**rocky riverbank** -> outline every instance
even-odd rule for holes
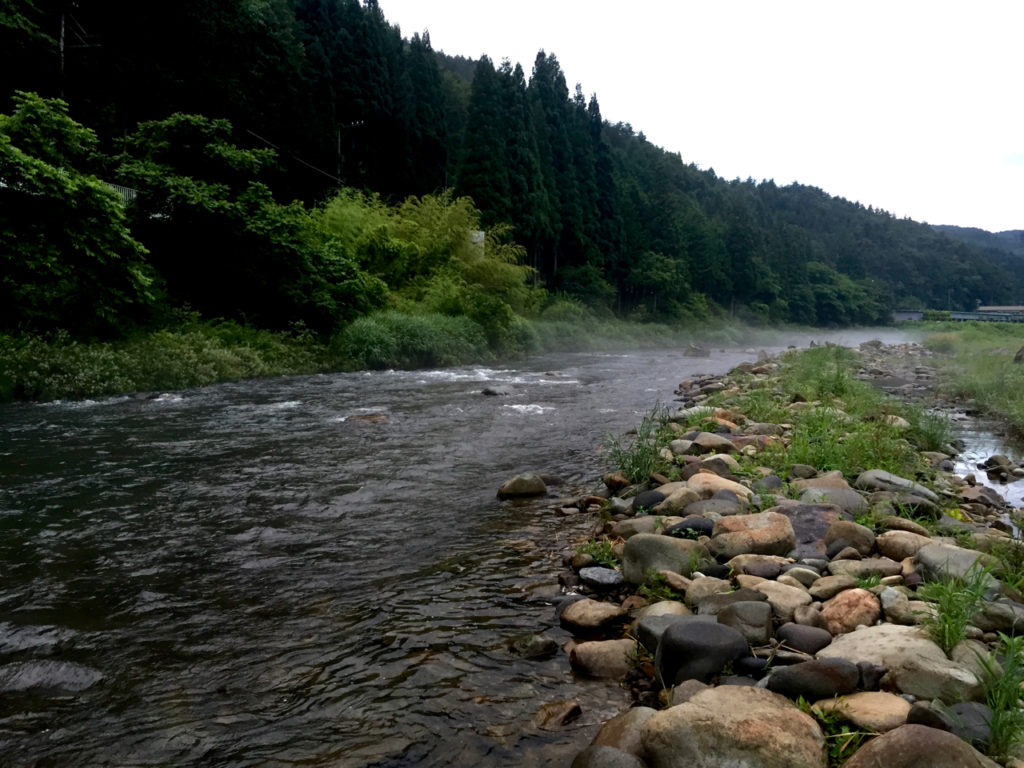
[[[792,376],[791,361],[759,360],[720,378],[704,377],[680,384],[677,407],[654,416],[624,453],[655,450],[656,469],[640,479],[621,472],[607,475],[601,491],[558,506],[561,513],[595,515],[594,536],[567,557],[559,624],[574,637],[562,650],[575,673],[630,687],[636,705],[605,723],[591,745],[576,757],[574,768],[693,766],[803,767],[1024,766],[1019,695],[1024,660],[1018,634],[1024,634],[1024,549],[1015,534],[1021,511],[1008,507],[996,491],[951,473],[954,445],[928,446],[929,413],[906,402],[929,397],[935,375],[921,346],[862,344],[857,366],[848,377],[837,357],[801,383]],[[580,713],[574,702],[561,702],[541,712],[547,726],[556,727]],[[1010,458],[995,455],[984,468],[1005,481],[1024,473]],[[500,491],[504,497],[542,493],[542,479],[520,479]],[[540,636],[513,646],[518,654],[549,653],[553,644]],[[898,397],[885,403],[865,398],[862,380],[869,380]]]

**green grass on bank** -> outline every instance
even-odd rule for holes
[[[391,310],[359,318],[329,340],[320,340],[301,328],[291,333],[274,333],[227,321],[201,321],[193,315],[184,315],[176,326],[115,341],[85,343],[63,332],[44,337],[0,335],[0,401],[78,399],[141,391],[165,391],[246,378],[340,370],[437,367],[511,360],[530,354],[567,351],[592,351],[680,345],[696,341],[713,345],[733,344],[756,335],[757,331],[723,319],[715,324],[678,326],[633,322],[597,315],[569,302],[556,302],[530,320],[515,316],[498,337],[471,318],[419,311],[402,312]]]
[[[931,333],[925,339],[926,347],[940,354],[936,359],[943,371],[943,386],[953,397],[973,399],[982,409],[1005,418],[1019,431],[1024,431],[1024,363],[1014,363],[1014,357],[1024,344],[1024,324],[996,323],[930,323],[921,326]]]

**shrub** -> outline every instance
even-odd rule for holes
[[[390,311],[359,318],[332,340],[331,347],[357,366],[375,369],[398,368],[415,368],[454,365],[488,359],[487,340],[481,327],[468,318],[435,314],[413,315]]]

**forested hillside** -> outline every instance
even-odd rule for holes
[[[0,12],[0,161],[2,208],[0,318],[5,331],[69,329],[73,333],[107,336],[166,320],[168,310],[182,307],[271,329],[302,325],[328,335],[366,314],[386,308],[470,318],[493,344],[507,343],[517,318],[540,311],[556,295],[623,318],[676,320],[725,311],[746,319],[825,324],[878,323],[896,306],[961,308],[1022,301],[1022,280],[1010,263],[926,226],[798,185],[722,179],[654,145],[629,125],[605,122],[597,96],[567,83],[555,53],[541,51],[532,63],[477,61],[435,53],[425,33],[403,37],[374,0],[184,0],[156,5],[123,0],[25,1]],[[106,183],[124,185],[136,195],[123,207]],[[480,250],[469,246],[478,227],[489,232]]]

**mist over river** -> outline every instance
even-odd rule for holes
[[[542,631],[562,642],[553,607],[562,552],[591,528],[592,518],[558,516],[555,501],[592,487],[606,465],[599,449],[609,432],[625,432],[657,401],[668,404],[679,381],[699,372],[717,374],[757,356],[745,345],[693,359],[679,349],[547,355],[507,367],[335,374],[245,381],[148,397],[123,397],[77,403],[11,404],[0,407],[0,762],[12,766],[565,766],[592,737],[599,722],[627,706],[627,694],[609,683],[576,679],[562,653],[547,661],[524,661],[506,651],[509,636]],[[544,501],[499,502],[494,493],[503,479],[528,469],[559,475],[565,482]],[[894,329],[782,336],[768,353],[811,341],[908,340]],[[566,728],[545,731],[533,723],[540,706],[563,698],[580,701],[584,716]],[[508,396],[484,397],[484,387],[509,391]]]

